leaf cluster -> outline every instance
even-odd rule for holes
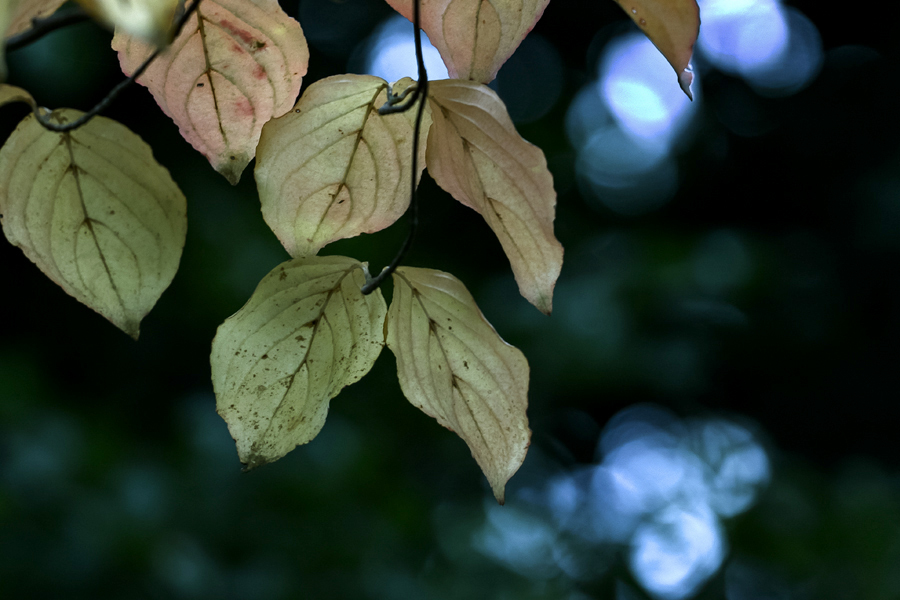
[[[188,142],[234,185],[253,158],[263,218],[291,256],[264,277],[245,306],[221,325],[212,344],[211,367],[218,408],[236,442],[240,460],[248,469],[273,461],[314,438],[324,424],[330,399],[367,373],[385,345],[396,355],[400,387],[410,402],[464,439],[502,504],[505,484],[522,463],[531,438],[526,414],[529,366],[521,352],[505,343],[484,318],[464,284],[447,272],[399,266],[413,236],[379,278],[371,278],[366,264],[350,257],[316,256],[330,242],[386,229],[411,209],[415,226],[415,189],[424,169],[455,199],[479,213],[497,236],[508,258],[522,296],[549,316],[554,288],[562,266],[563,249],[553,232],[556,196],[543,152],[519,136],[500,98],[487,85],[539,19],[550,0],[386,0],[415,24],[419,76],[391,83],[368,75],[334,75],[311,84],[298,99],[310,54],[301,27],[272,0],[78,0],[86,14],[116,29],[112,44],[125,74],[147,88]],[[141,321],[175,277],[186,237],[186,199],[149,147],[127,128],[92,111],[41,108],[26,91],[0,83],[0,103],[27,101],[33,109],[0,149],[0,207],[4,235],[60,287],[136,339]],[[689,59],[699,23],[695,0],[620,0],[623,9],[653,40],[673,66],[684,91],[690,95]],[[11,0],[0,9],[0,28],[9,45],[25,42],[56,19],[63,0]],[[429,82],[421,56],[420,26],[431,37],[452,79]],[[377,286],[387,274],[394,274],[394,294],[389,308]]]

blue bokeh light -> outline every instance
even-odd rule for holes
[[[725,544],[719,521],[713,511],[701,504],[688,509],[675,505],[670,506],[656,514],[652,520],[641,524],[634,534],[630,558],[630,567],[640,585],[654,596],[663,600],[679,600],[694,594],[701,585],[718,570],[724,558]]]
[[[750,509],[771,475],[767,453],[748,427],[720,417],[683,420],[667,410],[651,405],[634,405],[612,417],[598,440],[598,463],[545,477],[537,487],[520,491],[516,508],[486,505],[486,523],[471,541],[476,550],[513,570],[533,578],[548,579],[561,572],[577,574],[579,578],[599,577],[606,568],[599,563],[592,567],[573,561],[574,556],[598,557],[622,547],[629,547],[628,564],[635,579],[649,595],[660,600],[681,600],[692,596],[722,567],[728,544],[721,521]],[[522,508],[523,499],[531,506]]]
[[[678,185],[678,170],[672,155],[679,143],[685,139],[692,119],[701,101],[697,92],[693,104],[681,89],[673,69],[648,39],[637,31],[616,38],[605,47],[598,68],[598,79],[588,84],[578,93],[567,114],[566,129],[570,142],[577,151],[576,171],[581,188],[589,202],[596,200],[606,208],[624,215],[641,215],[662,206],[674,196]]]
[[[651,141],[669,147],[677,134],[682,131],[692,104],[677,83],[677,78],[671,66],[651,42],[643,34],[635,33],[620,37],[609,44],[604,51],[599,70],[599,84],[604,100],[623,131],[645,141]]]
[[[823,61],[822,43],[816,27],[796,9],[785,7],[777,0],[700,0],[703,23],[697,45],[700,52],[713,66],[723,71],[744,78],[760,95],[781,96],[795,93],[810,83],[817,76]]]
[[[364,72],[384,79],[389,82],[394,82],[405,77],[417,78],[417,68],[413,28],[409,21],[400,15],[393,15],[376,28],[366,43],[365,62]],[[430,42],[427,35],[422,32],[423,56],[429,79],[436,80],[448,78],[448,73],[438,51]]]

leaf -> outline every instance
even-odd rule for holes
[[[2,42],[31,28],[33,19],[41,19],[55,12],[66,0],[0,0],[0,51],[0,83],[6,80],[7,72],[5,57],[5,43]]]
[[[177,272],[186,232],[186,201],[166,169],[154,160],[150,147],[123,125],[100,116],[68,134],[45,130],[30,113],[20,124],[0,150],[0,210],[4,234],[11,243],[20,247],[29,259],[68,293],[108,319],[136,340],[141,319],[149,312]],[[82,112],[61,108],[50,116],[59,123],[78,119]]]
[[[561,269],[563,250],[553,233],[556,196],[543,152],[519,136],[500,98],[488,86],[460,80],[444,80],[430,83],[433,125],[428,137],[426,159],[429,172],[438,184],[460,202],[478,211],[496,234],[509,259],[522,295],[546,315],[551,313],[553,289]]]
[[[671,64],[677,74],[680,87],[688,97],[692,99],[690,87],[693,77],[690,65],[693,49],[699,33],[700,21],[699,8],[696,0],[616,0],[629,17],[637,24]]]
[[[291,112],[270,122],[264,127],[259,145],[255,173],[265,220],[292,256],[313,256],[325,245],[336,240],[381,230],[395,222],[407,209],[410,199],[411,148],[416,108],[397,114],[381,116],[376,112],[386,101],[387,83],[380,78],[364,75],[341,75],[320,80],[309,87]],[[424,169],[425,133],[430,125],[430,118],[426,110],[421,128],[417,180]],[[408,77],[393,86],[399,95],[413,83]]]
[[[363,297],[360,289],[365,282],[366,265],[350,258],[329,256],[294,259],[281,264],[264,277],[245,306],[220,326],[213,342],[211,358],[212,378],[218,409],[236,442],[240,460],[248,469],[277,460],[298,445],[306,443],[315,437],[324,424],[330,400],[344,387],[356,382],[369,371],[384,345],[385,302],[379,290]]]
[[[467,79],[483,83],[489,83],[541,17],[549,0],[421,0],[421,27],[432,43],[440,52],[451,78]],[[387,0],[388,4],[409,20],[413,21],[413,0]]]
[[[410,402],[464,440],[487,478],[498,501],[503,505],[505,484],[522,464],[531,440],[526,414],[529,370],[528,362],[520,351],[502,340],[480,312],[471,295],[461,282],[450,274],[428,269],[401,267],[394,274],[394,295],[385,325],[388,347],[396,355],[399,381],[404,394]]]
[[[17,35],[32,28],[32,21],[35,19],[42,19],[51,15],[64,4],[66,0],[8,0],[7,9],[10,15],[8,24],[5,28],[5,32],[4,36],[6,38]]]
[[[127,33],[155,46],[164,46],[171,40],[173,25],[177,11],[183,8],[183,3],[178,0],[74,0],[79,4],[92,16],[109,27]]]
[[[13,102],[21,102],[29,104],[32,108],[34,110],[36,106],[35,102],[30,94],[25,90],[18,87],[5,84],[0,84],[0,107]]]
[[[138,81],[149,89],[162,109],[178,126],[183,137],[209,160],[213,167],[235,185],[243,171],[254,155],[262,127],[269,119],[286,114],[296,100],[308,62],[308,49],[299,23],[287,16],[275,0],[203,0],[166,52],[154,61]],[[122,70],[129,75],[150,55],[152,48],[117,31],[112,47],[118,51]]]

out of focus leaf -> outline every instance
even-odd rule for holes
[[[426,160],[429,172],[438,184],[461,202],[479,212],[496,234],[509,259],[522,295],[544,313],[551,313],[553,290],[562,265],[563,248],[553,234],[556,198],[551,175],[542,151],[519,136],[500,98],[486,85],[460,80],[444,80],[430,83],[433,125],[428,138]]]
[[[692,98],[690,87],[693,77],[690,65],[693,49],[699,33],[700,21],[699,7],[696,0],[616,0],[629,17],[637,24],[671,64],[677,74],[679,85],[688,97]]]
[[[11,243],[20,247],[38,267],[69,294],[98,312],[134,338],[138,338],[140,321],[149,312],[177,272],[186,232],[186,200],[164,167],[155,162],[150,147],[123,125],[100,116],[70,133],[50,132],[30,115],[23,120],[0,150],[0,210],[4,234]],[[52,112],[51,119],[61,123],[77,119],[82,113],[68,108]]]
[[[4,82],[7,72],[5,61],[5,46],[3,42],[8,38],[22,33],[31,28],[33,20],[45,18],[55,12],[67,0],[1,0],[0,5],[0,83]]]
[[[347,257],[329,256],[294,259],[280,265],[264,277],[245,306],[221,325],[213,342],[211,358],[212,378],[218,409],[236,442],[240,460],[249,469],[278,459],[300,444],[306,443],[315,437],[324,424],[330,400],[344,387],[357,381],[369,371],[384,345],[385,302],[379,290],[364,297],[359,289],[365,283],[366,265]]]
[[[10,16],[8,22],[5,26],[5,38],[20,34],[27,30],[32,28],[33,19],[42,19],[48,17],[64,4],[66,0],[6,0],[6,10]],[[4,9],[0,9],[1,14]]]
[[[421,27],[432,43],[439,51],[447,67],[450,77],[487,83],[494,79],[498,71],[541,17],[549,0],[421,0]],[[406,18],[413,20],[413,0],[386,0],[390,5]]]
[[[75,0],[93,17],[110,27],[136,37],[155,46],[162,46],[168,43],[173,33],[172,29],[178,7],[184,4],[179,0]]]
[[[364,75],[340,75],[321,80],[309,87],[291,112],[270,122],[264,127],[259,145],[255,173],[265,220],[292,256],[314,255],[325,245],[336,240],[381,230],[395,222],[407,209],[410,197],[411,148],[416,110],[381,117],[376,110],[385,103],[388,84],[380,78]],[[427,110],[423,118],[417,179],[425,166],[425,134],[431,122]],[[399,94],[413,82],[407,78],[395,84],[394,91]]]
[[[450,274],[428,269],[401,267],[394,274],[394,295],[386,322],[387,344],[396,357],[401,389],[411,403],[458,435],[465,441],[488,480],[496,498],[502,505],[506,483],[522,464],[531,440],[526,413],[529,372],[527,360],[519,350],[503,341],[481,313],[471,295],[462,283]]]
[[[18,87],[5,84],[0,84],[0,107],[11,102],[23,102],[31,105],[34,110],[35,107],[35,102],[30,94],[25,90]]]
[[[178,126],[183,137],[208,159],[214,168],[233,184],[237,183],[246,166],[254,156],[262,127],[269,119],[285,114],[295,103],[308,62],[308,48],[299,24],[282,10],[276,0],[203,0],[167,50],[154,61],[138,81],[149,89],[162,109]],[[118,51],[123,72],[130,75],[149,55],[154,48],[118,31],[113,40],[113,48]]]

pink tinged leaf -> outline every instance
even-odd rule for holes
[[[509,259],[522,295],[546,315],[551,312],[553,290],[562,266],[563,248],[554,236],[553,223],[555,216],[556,195],[543,152],[519,136],[500,98],[485,85],[459,80],[444,80],[430,83],[433,125],[428,138],[426,158],[428,170],[437,183],[459,201],[480,213],[497,236]]]
[[[451,77],[487,83],[494,79],[498,71],[541,17],[549,0],[421,0],[421,25],[423,30],[440,53]],[[386,0],[392,7],[405,17],[412,20],[412,0]]]
[[[308,62],[308,50],[300,25],[282,11],[276,0],[204,0],[165,53],[155,60],[138,81],[149,89],[163,110],[178,126],[183,137],[208,159],[214,168],[233,184],[238,182],[243,171],[254,156],[263,125],[272,118],[285,114],[296,100]],[[123,71],[127,74],[133,72],[153,50],[145,44],[117,31],[112,47],[118,51]]]
[[[310,256],[330,242],[383,229],[396,221],[409,206],[412,144],[416,108],[397,114],[381,116],[376,112],[386,101],[388,84],[380,78],[364,75],[341,75],[320,80],[308,88],[292,111],[280,118],[272,120],[263,128],[255,171],[264,219],[292,256]],[[417,179],[425,166],[425,136],[430,125],[430,117],[426,109],[421,127]],[[413,83],[406,78],[394,85],[394,92],[400,94]]]
[[[695,43],[699,34],[700,20],[699,8],[696,0],[616,0],[629,17],[638,25],[660,51],[675,70],[680,87],[688,97],[692,99],[690,87],[693,77],[690,63]]]
[[[517,349],[503,341],[481,313],[471,295],[462,283],[450,274],[428,269],[401,267],[394,274],[394,294],[385,325],[387,344],[396,357],[399,381],[404,394],[411,403],[461,437],[467,444],[486,477],[498,502],[504,504],[505,484],[523,463],[530,441],[530,431],[526,414],[529,377],[529,366],[523,354]]]

